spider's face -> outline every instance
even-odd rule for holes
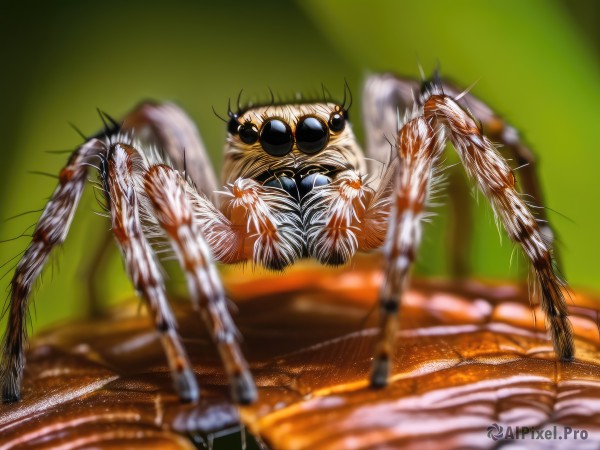
[[[353,168],[358,169],[362,168],[363,158],[347,118],[347,112],[339,105],[332,103],[307,103],[303,104],[271,105],[253,107],[237,114],[232,114],[228,127],[228,137],[225,148],[225,159],[223,171],[223,178],[226,183],[231,183],[240,177],[254,179],[265,185],[284,189],[296,197],[303,194],[296,192],[303,186],[317,186],[329,183],[332,175],[339,170]]]

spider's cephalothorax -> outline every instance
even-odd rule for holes
[[[223,180],[228,188],[229,195],[222,204],[234,223],[244,230],[250,221],[258,233],[253,236],[245,236],[244,255],[239,255],[242,260],[250,260],[267,268],[280,269],[303,257],[313,257],[326,264],[343,264],[356,252],[360,232],[368,223],[362,224],[351,218],[373,199],[374,189],[364,184],[365,164],[363,153],[358,145],[343,107],[332,103],[307,103],[299,104],[259,106],[232,115],[228,127],[229,133],[224,153]],[[384,236],[380,231],[370,248],[379,246]],[[344,226],[330,226],[343,221]]]
[[[171,104],[142,104],[125,118],[75,150],[60,174],[59,183],[38,222],[31,242],[12,276],[8,323],[3,341],[0,383],[4,402],[18,400],[25,359],[27,305],[32,288],[53,248],[63,243],[86,181],[89,166],[98,168],[110,213],[112,229],[134,287],[147,304],[164,348],[176,389],[183,401],[196,401],[199,395],[197,382],[170,309],[156,247],[167,241],[177,256],[187,280],[190,297],[215,342],[231,384],[233,399],[244,404],[256,400],[254,382],[238,343],[238,334],[227,308],[225,293],[215,263],[251,262],[277,271],[304,257],[332,265],[346,263],[356,252],[382,248],[385,264],[380,294],[380,332],[374,355],[371,387],[384,386],[393,364],[403,365],[394,352],[398,309],[420,241],[427,205],[434,189],[445,141],[451,141],[471,179],[489,200],[499,221],[531,262],[538,299],[545,313],[555,350],[561,360],[572,360],[574,351],[564,294],[564,284],[555,273],[550,229],[542,210],[537,220],[515,189],[515,179],[510,167],[482,130],[504,145],[520,165],[529,163],[521,173],[526,193],[541,203],[540,190],[530,151],[518,140],[516,132],[477,98],[435,78],[422,84],[390,75],[376,75],[367,80],[363,102],[366,136],[366,158],[355,139],[344,106],[329,102],[257,106],[229,114],[222,187],[217,184],[209,159],[194,125],[181,109]],[[367,175],[367,159],[381,162],[383,168]]]
[[[229,133],[224,154],[223,178],[225,182],[232,183],[238,178],[267,179],[288,169],[294,172],[312,167],[318,173],[339,172],[345,170],[365,171],[362,151],[357,143],[347,118],[347,113],[341,106],[331,103],[306,103],[308,104],[272,105],[252,108],[232,116],[228,127]]]

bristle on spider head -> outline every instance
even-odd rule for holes
[[[97,108],[97,111],[104,128],[104,132],[106,136],[112,135],[118,132],[121,128],[121,124],[119,123],[105,112]]]
[[[344,79],[344,93],[343,100],[341,105],[343,110],[346,112],[351,108],[353,101],[353,97],[348,83],[346,79]],[[346,105],[346,104],[347,98],[349,102],[347,106]]]
[[[419,102],[422,106],[427,100],[427,99],[433,95],[443,94],[443,87],[442,80],[440,74],[440,70],[439,65],[437,65],[433,72],[430,78],[425,79],[421,84],[419,99]]]
[[[237,100],[237,111],[232,111],[229,103],[228,108],[228,114],[229,118],[239,118],[248,110],[256,107],[289,105],[300,104],[323,103],[332,103],[340,106],[345,115],[351,107],[353,102],[353,97],[347,80],[344,80],[343,91],[343,95],[341,101],[333,96],[323,83],[321,83],[321,88],[312,92],[305,92],[295,91],[287,95],[275,92],[269,86],[267,90],[268,94],[266,97],[258,97],[252,100],[246,100],[241,98],[242,91],[240,91]]]

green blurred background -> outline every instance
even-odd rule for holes
[[[345,78],[356,94],[352,113],[358,133],[363,136],[359,121],[361,82],[368,73],[385,70],[418,77],[418,62],[430,73],[439,60],[443,74],[466,87],[477,81],[473,90],[516,126],[539,155],[547,202],[560,237],[566,275],[572,286],[600,289],[600,243],[598,239],[600,154],[597,143],[600,96],[598,24],[600,16],[597,2],[525,1],[349,1],[247,2],[139,1],[119,2],[111,0],[99,2],[58,1],[38,2],[5,2],[1,8],[1,134],[0,219],[42,207],[57,181],[28,171],[58,172],[67,156],[44,153],[48,150],[73,149],[81,140],[66,123],[73,122],[88,135],[100,129],[96,106],[119,118],[142,99],[176,100],[195,120],[218,168],[225,128],[210,107],[225,113],[228,97],[235,98],[242,87],[247,99],[268,99],[268,87],[283,95],[320,91],[321,82],[340,98]],[[83,269],[108,224],[107,220],[91,212],[99,209],[89,188],[66,243],[54,259],[60,270],[47,270],[36,300],[35,329],[61,319],[83,316],[85,310]],[[481,198],[473,213],[475,222],[471,252],[475,277],[509,279],[523,276],[524,262],[509,264],[512,246],[505,237],[501,246],[487,203]],[[442,276],[448,273],[444,234],[448,223],[448,208],[441,207],[439,217],[427,227],[417,270],[422,274]],[[113,258],[103,280],[104,294],[112,303],[133,295],[118,258]],[[39,212],[0,223],[0,240],[17,236],[37,219]],[[22,250],[29,240],[23,238],[0,245],[0,265]],[[10,273],[0,282],[3,289],[10,278]],[[0,276],[13,265],[8,262]]]

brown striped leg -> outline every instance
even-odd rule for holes
[[[536,291],[539,295],[556,353],[562,361],[572,360],[574,356],[574,349],[571,324],[568,319],[568,313],[563,291],[565,284],[557,275],[555,271],[551,245],[546,241],[535,218],[515,189],[515,179],[511,169],[488,138],[483,135],[479,123],[449,96],[444,93],[440,85],[432,84],[430,89],[423,95],[422,101],[425,118],[432,123],[443,126],[457,151],[467,172],[490,202],[498,218],[513,241],[519,244],[530,261],[537,282]]]
[[[521,192],[528,196],[528,203],[536,206],[536,220],[544,238],[553,249],[553,257],[560,267],[559,250],[554,246],[555,234],[547,217],[541,184],[537,171],[535,155],[525,144],[515,129],[507,123],[486,104],[470,93],[466,93],[451,83],[442,80],[441,86],[445,94],[456,99],[461,106],[466,107],[481,124],[483,132],[490,140],[503,144],[499,151],[513,159],[515,168],[519,168],[517,174],[521,182]],[[390,158],[390,141],[394,141],[397,125],[397,113],[403,114],[420,101],[421,90],[429,81],[422,84],[412,79],[398,77],[391,74],[378,74],[370,77],[365,84],[363,107],[368,156],[377,160],[386,161]],[[469,233],[465,233],[464,223],[462,227],[452,226],[457,232],[451,232],[451,246],[452,268],[455,273],[462,274],[469,271],[468,264],[464,257],[468,253]],[[466,217],[470,217],[470,205],[465,196],[465,188],[452,186],[449,192],[452,209],[456,216],[455,223]]]
[[[122,132],[134,132],[134,136],[146,144],[150,144],[165,152],[170,161],[176,169],[185,173],[195,185],[198,191],[202,193],[208,198],[213,200],[214,193],[217,189],[217,182],[210,159],[194,123],[184,111],[176,105],[171,103],[162,104],[147,102],[140,105],[127,115],[122,126]]]
[[[238,343],[238,333],[227,308],[224,290],[200,226],[194,219],[195,210],[192,197],[188,191],[185,180],[173,169],[164,165],[154,165],[148,169],[144,176],[144,189],[153,206],[156,219],[169,238],[178,256],[179,262],[185,273],[188,284],[188,288],[195,306],[199,311],[218,349],[231,383],[232,395],[236,402],[246,404],[254,402],[257,397],[256,387]]]
[[[185,171],[187,176],[193,181],[198,190],[211,199],[217,187],[216,180],[209,157],[195,125],[188,115],[175,104],[146,102],[139,105],[127,115],[121,124],[115,123],[114,133],[118,131],[125,135],[133,135],[145,148],[153,146],[163,152],[173,166],[181,171]],[[112,241],[111,233],[107,232],[92,253],[94,257],[89,258],[89,264],[82,275],[87,281],[88,312],[90,317],[98,317],[102,312],[98,284],[102,282],[101,275],[105,265],[114,248],[105,241]]]
[[[487,105],[479,99],[470,93],[464,94],[455,86],[446,82],[443,86],[443,92],[452,97],[461,97],[457,102],[462,106],[467,108],[471,114],[481,122],[483,134],[487,136],[491,141],[502,144],[499,151],[513,160],[514,168],[518,168],[517,175],[522,185],[520,191],[528,196],[527,202],[536,206],[536,220],[542,234],[552,249],[555,262],[560,266],[559,249],[554,245],[555,233],[547,217],[541,183],[539,178],[536,158],[534,154],[521,139],[517,130],[510,125]]]
[[[392,206],[384,249],[385,260],[384,281],[379,294],[380,304],[380,333],[377,339],[370,383],[372,387],[382,387],[386,385],[391,367],[391,360],[394,354],[395,341],[398,324],[398,311],[401,298],[407,284],[410,270],[415,259],[421,238],[423,219],[426,215],[425,208],[434,183],[436,166],[444,144],[443,134],[437,133],[423,117],[415,117],[408,121],[399,131],[396,146],[400,163],[399,170],[395,172],[394,186],[391,198]]]
[[[133,167],[142,163],[142,158],[131,145],[116,143],[110,148],[104,176],[112,222],[112,230],[121,249],[127,270],[135,288],[147,304],[162,342],[177,393],[182,401],[191,402],[198,401],[199,391],[194,372],[176,329],[176,321],[168,303],[164,283],[156,257],[142,229],[139,200],[134,187],[136,181]]]
[[[396,156],[392,151],[392,143],[395,142],[398,128],[398,118],[402,119],[406,112],[411,112],[418,105],[421,87],[421,83],[413,79],[398,77],[389,73],[372,75],[366,81],[363,96],[363,116],[365,125],[366,145],[368,157],[384,162]],[[449,265],[449,270],[454,277],[463,277],[469,274],[470,270],[469,258],[471,239],[470,227],[471,205],[468,187],[460,175],[459,177],[454,169],[449,172],[450,179],[448,193],[451,214],[449,226],[446,231]]]
[[[0,383],[3,401],[8,403],[20,399],[21,383],[25,361],[24,348],[27,342],[26,318],[29,298],[34,285],[53,249],[64,242],[87,179],[88,167],[99,162],[98,158],[105,150],[104,144],[96,139],[92,139],[81,146],[71,155],[67,164],[60,172],[59,183],[47,204],[36,226],[32,240],[18,264],[10,284],[10,302],[8,310],[8,321],[2,344],[2,358],[0,366]]]
[[[413,106],[418,99],[420,86],[417,81],[410,79],[402,79],[388,73],[372,75],[366,81],[364,87],[362,113],[365,130],[366,150],[367,156],[381,162],[385,162],[397,156],[394,151],[393,144],[397,138],[398,128],[398,115],[401,119],[405,113],[412,111]]]
[[[103,276],[108,262],[116,249],[114,245],[114,238],[111,230],[102,230],[102,235],[89,243],[91,248],[87,258],[87,265],[83,267],[80,276],[84,281],[86,293],[87,306],[86,315],[89,318],[97,318],[103,316],[103,310],[102,306],[103,302],[102,294],[105,281]]]

